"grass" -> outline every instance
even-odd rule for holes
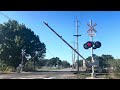
[[[99,74],[101,75],[96,75],[96,78],[100,78],[109,79],[115,79],[115,78],[114,74]],[[91,77],[91,73],[81,73],[76,75],[78,79],[84,79],[90,77]]]
[[[111,73],[109,76],[110,79],[120,79],[120,73]]]
[[[86,77],[90,77],[92,75],[89,73],[81,73],[76,75],[78,79],[85,79]]]

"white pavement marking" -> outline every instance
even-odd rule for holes
[[[45,79],[55,79],[57,77],[49,77],[47,78],[42,78]]]
[[[13,79],[53,79],[57,77],[50,77],[46,78],[42,77],[20,77],[18,78],[10,78]]]
[[[45,77],[28,77],[30,78],[26,77],[22,77],[18,78],[9,78],[12,79],[43,79]]]

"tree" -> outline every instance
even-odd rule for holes
[[[82,67],[83,65],[83,60],[79,60],[79,66]]]
[[[50,59],[46,62],[46,66],[50,66],[51,67],[55,66],[56,68],[56,66],[60,67],[64,67],[65,68],[70,67],[70,63],[64,60],[65,61],[61,61],[58,57],[54,57]]]
[[[106,60],[113,59],[115,58],[111,55],[105,55],[103,53],[101,57],[104,57],[102,58]]]
[[[64,68],[66,68],[70,67],[70,63],[66,62],[68,61],[63,61],[62,63]]]
[[[7,65],[12,66],[16,68],[21,62],[21,49],[25,49],[26,54],[29,54],[32,58],[33,61],[36,58],[37,61],[39,59],[37,58],[44,57],[46,52],[45,44],[41,42],[37,34],[36,36],[33,31],[25,26],[24,24],[19,24],[17,21],[13,20],[9,20],[8,22],[1,24],[0,25],[0,59],[6,63]],[[28,62],[26,61],[28,60],[24,58],[24,63]]]
[[[38,61],[38,65],[39,67],[46,66],[47,66],[48,59],[42,59]]]
[[[114,57],[111,55],[104,55],[103,53],[103,55],[99,57],[100,66],[103,68],[110,67],[109,62],[110,60],[114,60]]]
[[[83,65],[83,60],[78,60],[80,61],[76,60],[75,64],[76,62],[78,64],[79,61],[79,68],[80,67],[84,66]]]
[[[106,55],[102,54],[104,55],[98,56],[96,55],[94,58],[94,59],[99,60],[99,66],[102,68],[110,67],[109,63],[108,62],[115,59],[114,58],[112,55]],[[90,55],[89,57],[85,59],[89,62],[91,62],[91,56]]]
[[[47,66],[52,66],[61,65],[62,64],[60,59],[58,57],[54,57],[52,58],[47,62]]]
[[[90,55],[89,57],[85,59],[89,62],[91,62],[91,56]]]

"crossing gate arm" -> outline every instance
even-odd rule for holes
[[[56,32],[54,32],[56,31],[52,29],[48,24],[48,23],[43,22],[50,30],[56,34],[59,38],[63,40],[64,44],[65,43],[73,50],[84,60],[86,59],[78,52],[66,41]]]

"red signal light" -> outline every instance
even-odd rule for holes
[[[90,41],[89,42],[88,40],[87,45],[90,49],[93,45],[94,44]]]
[[[87,46],[91,47],[93,45],[91,43],[87,43]]]

